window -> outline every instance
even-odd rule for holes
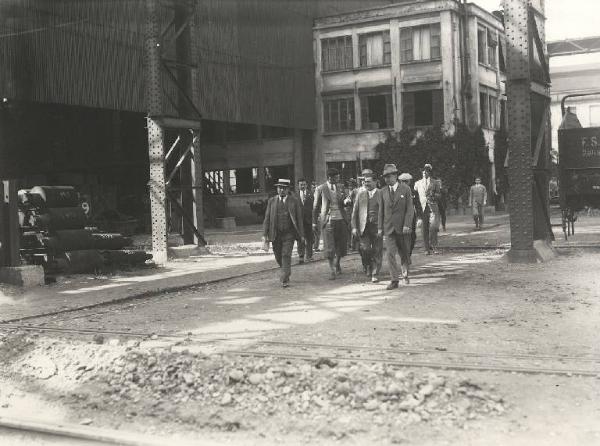
[[[487,47],[488,57],[487,61],[488,65],[493,67],[497,67],[497,59],[496,52],[498,44],[496,32],[488,29],[487,34]]]
[[[224,193],[224,170],[214,170],[212,171],[204,171],[204,189],[209,193],[215,195]]]
[[[389,31],[360,35],[359,38],[359,44],[360,66],[363,67],[387,65],[391,64],[391,54],[390,35]]]
[[[403,127],[407,128],[423,126],[439,126],[443,124],[444,120],[443,90],[423,90],[421,91],[402,93],[403,123]]]
[[[292,185],[295,183],[294,178],[294,165],[283,165],[281,166],[273,166],[265,167],[265,183],[266,191],[264,192],[270,193],[275,190],[275,183],[280,179],[289,179]]]
[[[242,168],[238,169],[232,169],[229,171],[230,189],[230,193],[235,194],[247,194],[260,192],[258,176],[258,168]]]
[[[488,95],[484,93],[480,93],[480,125],[483,127],[489,127],[489,114]]]
[[[344,36],[336,38],[321,39],[322,71],[329,71],[349,69],[353,68],[352,45],[352,36]]]
[[[401,49],[401,61],[404,62],[434,60],[441,58],[441,46],[440,23],[417,27],[405,28],[401,29],[400,45]]]
[[[500,121],[498,118],[498,101],[497,97],[490,95],[486,93],[480,93],[480,125],[485,128],[496,129],[500,128]]]
[[[324,131],[327,132],[351,131],[355,129],[354,104],[354,98],[339,98],[337,99],[328,99],[323,101],[324,115]]]
[[[485,28],[480,27],[478,30],[477,34],[478,40],[478,59],[479,63],[484,64],[486,63],[486,32]]]
[[[380,94],[364,95],[360,97],[361,109],[361,129],[366,130],[386,129],[394,127],[393,120],[393,115],[392,96],[390,92],[386,94]]]
[[[600,127],[600,105],[591,105],[589,109],[590,111],[590,127]]]
[[[506,72],[506,67],[504,51],[504,43],[501,39],[499,42],[498,48],[499,52],[499,69],[502,73]]]

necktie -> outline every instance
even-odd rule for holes
[[[301,198],[303,205],[305,201],[305,194],[303,190],[301,193]]]

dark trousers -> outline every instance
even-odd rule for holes
[[[280,276],[282,283],[288,282],[291,272],[291,258],[294,242],[297,238],[295,234],[291,232],[283,232],[285,233],[277,234],[272,244],[273,251],[277,262],[281,269]]]
[[[438,215],[431,211],[430,207],[427,205],[423,213],[422,224],[422,233],[425,251],[428,252],[437,249],[438,243],[439,215]]]
[[[305,241],[299,240],[298,241],[297,249],[299,258],[302,259],[312,259],[313,253],[313,242],[314,244],[313,236],[312,223],[308,223],[304,222],[304,227]]]
[[[396,281],[403,277],[408,277],[410,261],[410,242],[411,234],[399,234],[394,232],[386,237],[386,254],[391,280]],[[399,254],[401,262],[401,270],[399,271],[396,259],[396,254]]]
[[[337,220],[329,220],[326,225],[322,229],[322,234],[324,245],[324,253],[326,258],[331,259],[337,258],[338,260],[347,255],[348,239],[348,229],[346,221],[342,219]]]
[[[446,207],[447,207],[445,202],[442,202],[438,203],[440,218],[441,226],[445,232],[446,226]]]
[[[367,223],[364,231],[359,238],[359,249],[363,267],[367,268],[371,268],[371,272],[373,276],[378,276],[381,270],[383,250],[383,239],[377,235],[378,229],[376,223]]]

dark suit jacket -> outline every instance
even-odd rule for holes
[[[273,241],[277,234],[276,224],[277,222],[277,202],[280,196],[276,195],[269,199],[266,210],[265,217],[263,224],[263,234],[267,241]],[[288,195],[286,199],[285,203],[298,237],[303,238],[304,236],[304,226],[302,223],[302,211],[300,203],[293,195]]]
[[[330,205],[333,199],[337,200],[338,206],[343,219],[347,222],[348,218],[344,208],[344,196],[340,188],[336,187],[336,193],[332,194],[327,183],[325,183],[317,187],[313,205],[312,220],[313,224],[317,224],[318,219],[320,215],[322,228],[323,226],[324,228],[328,221]]]
[[[353,230],[357,229],[358,233],[362,235],[365,230],[368,216],[368,189],[360,189],[357,194],[354,203],[351,221]],[[380,208],[382,204],[381,199],[382,194],[380,189],[376,189],[373,197],[376,201],[376,210],[378,216]]]
[[[300,196],[300,190],[295,194],[295,198],[296,198],[300,204],[302,211],[303,221],[305,226],[308,225],[310,226],[312,223],[312,213],[314,201],[314,196],[310,191],[306,191],[306,197],[303,205]]]
[[[383,234],[387,236],[391,235],[394,231],[398,234],[402,234],[403,228],[406,227],[412,230],[412,225],[414,214],[414,209],[412,193],[409,187],[399,182],[397,188],[393,196],[388,185],[384,186],[380,191],[382,196],[379,214],[378,226],[379,230],[383,230]]]

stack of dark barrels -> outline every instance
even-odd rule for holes
[[[79,193],[73,186],[38,186],[19,191],[19,220],[21,228],[21,255],[26,263],[43,265],[47,274],[104,272],[129,266],[143,265],[152,256],[144,251],[126,248],[132,244],[132,239],[119,233],[107,233],[99,231],[88,218],[81,204]]]

